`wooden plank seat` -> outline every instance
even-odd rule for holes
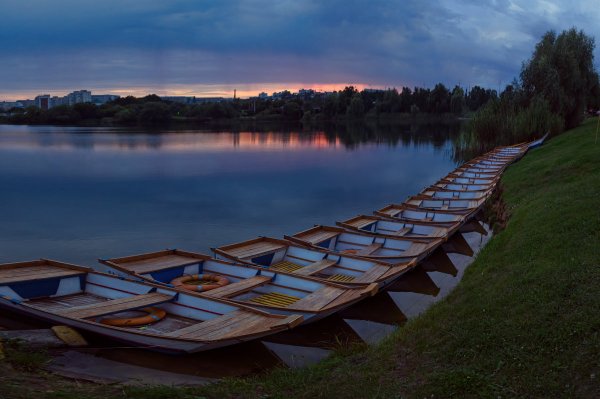
[[[314,292],[304,297],[294,304],[294,308],[301,309],[308,309],[319,310],[323,308],[338,298],[343,291],[336,287],[326,287],[316,292]]]
[[[16,282],[24,281],[39,280],[51,278],[73,276],[86,273],[84,271],[68,269],[54,266],[33,266],[18,268],[7,268],[0,271],[0,284],[8,284]]]
[[[373,243],[356,252],[356,255],[363,256],[369,255],[376,251],[382,247],[382,243]]]
[[[75,307],[57,312],[59,314],[67,317],[84,319],[85,318],[97,317],[129,310],[133,310],[171,301],[174,297],[170,295],[158,293],[149,293],[123,298],[110,300],[90,305]]]
[[[236,310],[209,320],[205,321],[177,330],[171,332],[165,335],[173,338],[210,340],[224,337],[230,335],[238,330],[250,327],[256,322],[264,322],[264,318],[261,314],[240,310]]]
[[[395,232],[394,235],[399,236],[403,236],[410,232],[412,229],[412,227],[405,227]]]
[[[209,296],[222,298],[235,296],[241,294],[245,292],[250,291],[257,287],[265,284],[271,281],[271,277],[263,276],[259,275],[233,283],[227,285],[210,291],[206,291],[205,294]]]
[[[337,236],[340,233],[337,231],[316,230],[316,231],[308,233],[302,234],[297,234],[296,237],[298,238],[314,244],[325,241],[332,238]]]
[[[276,243],[267,241],[260,241],[258,242],[234,248],[229,249],[226,251],[233,256],[242,259],[250,258],[265,255],[272,252],[285,248],[285,246],[280,243]]]
[[[375,265],[365,272],[365,273],[352,280],[356,283],[369,283],[377,280],[385,274],[390,268],[386,266],[379,265]]]
[[[306,276],[317,273],[327,268],[336,264],[336,261],[325,259],[320,260],[309,265],[303,267],[295,271],[295,274]]]
[[[174,254],[171,254],[153,258],[152,258],[120,263],[121,266],[138,274],[142,274],[149,273],[169,268],[185,266],[202,262],[202,260]]]
[[[376,222],[376,220],[369,219],[367,218],[363,218],[365,219],[361,219],[349,224],[359,229],[361,229],[367,226]]]

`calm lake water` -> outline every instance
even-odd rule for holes
[[[370,128],[362,127],[307,131],[288,129],[257,131],[224,131],[188,130],[143,132],[126,129],[32,126],[0,126],[0,262],[28,260],[43,257],[94,266],[97,258],[115,257],[168,248],[207,252],[209,248],[265,235],[279,237],[308,228],[315,224],[331,224],[361,213],[367,214],[389,203],[400,202],[454,169],[450,136],[456,132],[455,128],[429,126],[418,129],[407,127]]]

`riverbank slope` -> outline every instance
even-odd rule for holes
[[[496,235],[467,270],[461,283],[448,297],[405,326],[379,346],[344,351],[314,366],[298,370],[276,370],[265,375],[251,378],[226,380],[217,385],[190,389],[152,388],[114,388],[79,385],[52,377],[44,377],[44,389],[49,397],[76,397],[78,393],[91,397],[161,398],[202,397],[419,397],[600,397],[600,210],[600,143],[593,144],[597,120],[590,121],[551,140],[508,169],[503,177],[504,197],[510,216],[506,229]],[[14,397],[36,388],[31,382],[35,375],[25,374],[6,376],[11,379],[10,392],[1,396]],[[27,385],[17,389],[20,378]],[[45,396],[38,389],[36,397]]]

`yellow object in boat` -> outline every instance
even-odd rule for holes
[[[51,328],[55,335],[69,346],[74,347],[87,346],[88,344],[81,334],[75,330],[67,326],[53,326]]]

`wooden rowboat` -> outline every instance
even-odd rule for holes
[[[435,250],[443,241],[442,239],[422,240],[410,237],[390,236],[383,236],[360,232],[351,232],[338,227],[322,226],[317,226],[290,236],[284,236],[287,240],[311,247],[321,248],[340,254],[350,254],[392,264],[396,264],[415,260],[418,262]]]
[[[469,185],[479,185],[492,187],[496,185],[499,180],[499,177],[487,178],[476,178],[460,177],[451,173],[445,177],[441,179],[438,183],[454,184]]]
[[[278,273],[314,277],[327,282],[337,282],[349,286],[361,286],[376,283],[381,287],[396,279],[404,273],[414,267],[416,263],[414,260],[393,265],[348,254],[340,254],[318,248],[301,245],[289,241],[265,237],[255,239],[220,247],[213,250],[218,258],[232,260],[246,264],[259,266]]]
[[[125,280],[118,277],[96,272],[86,268],[49,260],[34,261],[0,265],[0,308],[56,324],[69,326],[124,342],[130,345],[144,347],[152,350],[177,353],[186,352],[191,353],[225,346],[262,337],[294,327],[302,322],[302,315],[276,315],[216,298],[204,298],[138,281]],[[166,312],[163,318],[142,328],[107,325],[106,317],[131,318],[139,314],[139,309],[150,309],[154,312]]]
[[[230,283],[219,288],[192,293],[202,297],[226,299],[241,305],[249,306],[273,313],[286,315],[297,314],[304,316],[304,323],[312,322],[345,308],[368,296],[374,295],[377,291],[377,283],[369,286],[349,287],[328,281],[321,281],[309,276],[286,274],[256,266],[236,264],[228,261],[215,259],[202,254],[172,249],[132,256],[101,260],[105,271],[124,277],[135,277],[152,283],[169,284],[175,279],[187,275],[211,274],[225,277]]]
[[[430,189],[439,191],[456,192],[463,192],[486,193],[492,191],[496,187],[496,182],[489,184],[461,184],[454,181],[447,181],[441,180],[430,187]]]
[[[439,199],[443,200],[447,199],[458,200],[484,200],[488,198],[491,194],[492,190],[488,188],[487,190],[465,190],[453,191],[439,188],[434,185],[420,192],[419,196],[427,197],[433,199]]]
[[[339,226],[349,230],[394,237],[406,237],[417,238],[423,240],[428,240],[440,238],[444,239],[452,234],[454,231],[453,227],[447,227],[432,225],[431,224],[405,220],[392,220],[388,218],[364,215],[360,215],[350,219],[335,223]],[[460,223],[456,223],[454,228],[458,229]]]
[[[546,133],[543,137],[537,140],[533,141],[528,144],[528,150],[531,149],[536,148],[542,145],[545,141],[549,134],[550,133]]]
[[[410,197],[403,203],[407,206],[415,209],[436,211],[437,212],[451,213],[461,215],[468,216],[474,213],[480,209],[486,200],[484,199],[432,199],[429,197],[421,195]]]
[[[500,177],[501,173],[490,172],[477,168],[457,168],[452,172],[448,174],[448,178],[449,177],[471,178],[476,179],[494,179]]]
[[[405,221],[413,221],[421,223],[425,223],[432,226],[437,226],[451,228],[462,225],[465,220],[465,216],[457,214],[444,212],[440,212],[428,210],[419,210],[414,207],[403,204],[391,204],[374,212],[376,215],[404,222]]]

